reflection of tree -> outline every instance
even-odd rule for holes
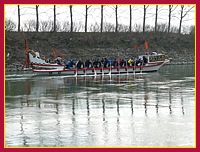
[[[103,114],[103,121],[105,121],[105,102],[104,98],[102,98],[102,102]]]
[[[147,114],[147,108],[148,96],[146,93],[144,98],[145,102],[144,104],[145,108],[145,114]]]
[[[27,79],[26,82],[26,101],[28,107],[29,105],[29,96],[31,92],[30,87],[30,80]]]
[[[172,110],[171,106],[172,102],[171,89],[170,87],[169,92],[169,106],[170,114],[172,114]]]
[[[118,117],[120,115],[119,108],[119,97],[117,100],[117,111]]]
[[[158,88],[157,86],[156,93],[156,111],[158,114],[159,101],[158,96],[159,92],[158,94]]]

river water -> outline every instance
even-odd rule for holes
[[[195,119],[195,84],[194,65],[165,65],[159,72],[143,74],[115,75],[110,76],[84,77],[73,78],[61,76],[34,77],[31,73],[22,72],[14,73],[6,73],[5,80],[6,89],[5,92],[5,147],[19,146],[40,147],[46,146],[69,147],[85,146],[90,147],[108,147],[112,146],[116,147],[157,146],[168,147],[183,146],[190,147],[195,146],[196,142]]]

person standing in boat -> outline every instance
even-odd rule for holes
[[[159,60],[158,59],[158,53],[156,52],[152,52],[151,55],[155,56],[155,61]]]
[[[62,61],[61,57],[58,56],[56,59],[56,63],[59,64],[61,64],[61,59]]]
[[[80,60],[78,60],[76,64],[76,66],[79,70],[80,69],[82,65],[82,61]]]
[[[143,65],[147,64],[148,63],[148,59],[144,56],[143,57]]]
[[[133,60],[131,57],[128,61],[128,66],[132,66]]]
[[[66,68],[69,69],[74,65],[74,61],[73,63],[74,60],[72,59],[70,60],[68,60],[66,64]]]
[[[118,59],[118,65],[119,67],[121,63],[121,59]]]
[[[104,61],[103,66],[104,64],[104,68],[107,68],[109,62],[107,58],[105,58]]]
[[[108,65],[109,67],[112,66],[113,60],[110,58],[108,62],[109,64]]]
[[[90,67],[91,63],[88,59],[85,61],[85,67],[88,68]]]
[[[117,62],[115,58],[112,63],[112,66],[115,67],[117,66]]]

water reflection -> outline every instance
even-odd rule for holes
[[[97,77],[80,77],[76,78],[62,77],[38,77],[18,80],[18,79],[7,78],[6,82],[6,99],[6,145],[43,146],[76,146],[87,145],[91,146],[100,145],[114,146],[121,145],[125,146],[129,145],[144,146],[151,145],[155,146],[193,145],[194,141],[194,118],[194,78],[189,70],[190,74],[184,72],[179,74],[173,73],[166,66],[166,70],[159,73],[132,75],[124,75]],[[187,137],[182,133],[187,131]],[[174,79],[169,73],[175,75]],[[11,128],[15,126],[14,130]]]
[[[160,87],[153,88],[155,92],[150,91],[148,87],[149,87],[147,83],[152,80],[146,79],[138,79],[140,80],[135,79],[129,80],[131,79],[125,79],[117,77],[118,78],[109,81],[108,83],[105,78],[105,82],[100,84],[97,79],[92,79],[96,85],[95,87],[91,84],[90,80],[84,79],[84,86],[81,78],[78,86],[77,83],[79,80],[77,78],[71,79],[54,80],[50,82],[42,84],[42,87],[38,90],[38,86],[40,82],[34,82],[31,89],[30,79],[25,81],[26,85],[26,99],[21,99],[21,105],[24,106],[32,106],[32,107],[36,106],[39,108],[43,107],[44,108],[48,107],[56,109],[56,113],[58,113],[58,106],[61,104],[69,104],[63,102],[72,100],[72,114],[75,115],[76,111],[76,105],[80,105],[79,104],[80,99],[82,107],[84,102],[86,105],[87,115],[90,116],[90,103],[101,100],[102,102],[102,109],[104,116],[106,109],[106,100],[111,107],[116,109],[117,115],[120,115],[120,105],[129,107],[130,103],[130,110],[133,115],[134,109],[134,105],[136,106],[143,105],[146,116],[148,112],[148,107],[155,106],[156,113],[159,113],[159,107],[169,107],[169,113],[172,114],[173,96],[177,96],[176,97],[176,100],[180,100],[182,110],[182,114],[184,114],[184,103],[183,105],[184,100],[181,91],[174,92],[171,87],[163,90],[159,89],[163,84],[160,85]],[[126,89],[123,83],[130,83],[130,84]],[[160,104],[160,97],[163,101],[163,97],[166,100]],[[121,84],[117,87],[115,87],[116,84]],[[67,89],[65,86],[67,80]],[[128,91],[130,87],[132,92]],[[61,101],[54,102],[59,99]],[[42,100],[41,102],[41,98],[45,98]],[[118,83],[121,81],[122,83]],[[75,87],[74,83],[75,81]]]

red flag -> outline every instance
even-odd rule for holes
[[[148,42],[146,40],[144,44],[145,44],[145,49],[148,50]]]
[[[135,45],[134,48],[137,49],[138,47],[138,45]]]
[[[54,58],[56,58],[56,50],[53,51]]]

